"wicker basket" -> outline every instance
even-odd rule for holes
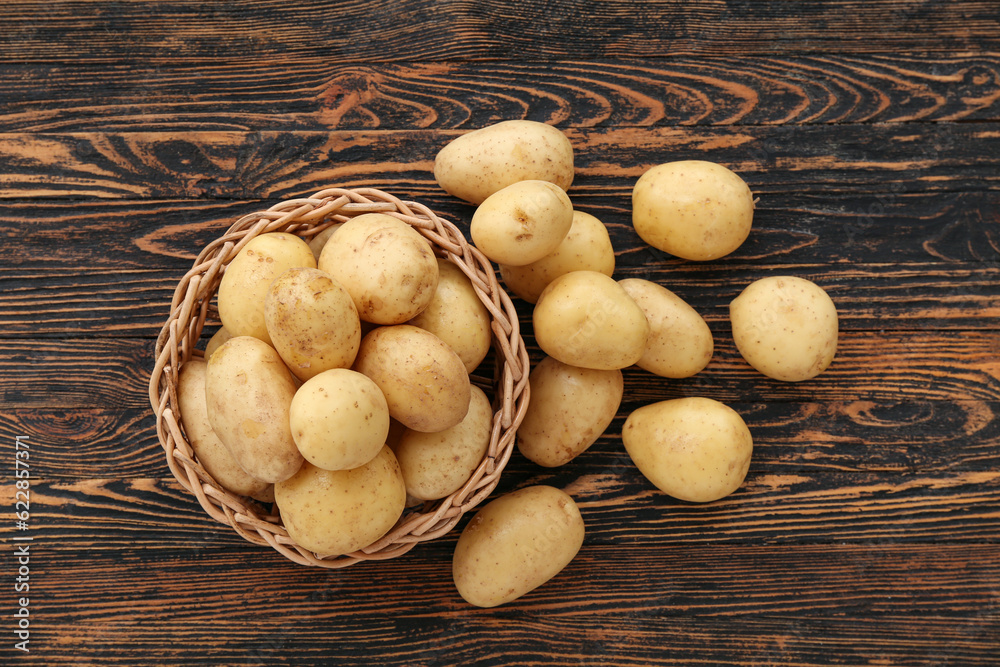
[[[268,545],[298,564],[331,568],[343,567],[364,560],[381,560],[403,555],[418,543],[436,538],[452,530],[464,513],[476,507],[493,491],[513,449],[515,432],[527,407],[529,358],[520,336],[517,314],[508,294],[499,286],[489,260],[467,242],[460,231],[422,205],[402,201],[380,190],[331,188],[307,198],[284,201],[267,210],[245,215],[203,250],[175,290],[169,316],[156,342],[154,366],[149,385],[151,406],[155,414],[157,434],[171,472],[213,518],[232,527],[240,536],[257,545]],[[219,322],[213,299],[226,266],[252,238],[264,232],[282,231],[308,238],[333,224],[370,211],[389,214],[408,223],[429,240],[437,255],[455,263],[471,280],[477,293],[491,313],[494,367],[493,377],[472,379],[493,396],[494,420],[488,452],[467,483],[459,490],[444,499],[408,509],[392,530],[377,542],[357,552],[324,558],[297,545],[288,535],[275,508],[233,494],[220,487],[198,461],[186,437],[177,399],[178,371],[187,360],[204,355],[196,346],[206,324]]]

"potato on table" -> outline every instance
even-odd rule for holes
[[[528,180],[512,184],[494,193],[481,203],[473,215],[470,225],[470,233],[475,246],[492,261],[510,266],[520,266],[537,261],[556,250],[571,229],[573,218],[573,208],[570,199],[560,187],[546,181]]]

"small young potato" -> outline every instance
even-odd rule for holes
[[[439,279],[436,291],[428,306],[407,323],[427,330],[438,336],[457,353],[470,373],[476,369],[489,352],[492,342],[492,336],[490,312],[479,298],[469,278],[456,265],[445,259],[438,259]]]
[[[296,390],[296,382],[279,355],[271,346],[253,336],[235,336],[221,346],[208,361],[205,386],[208,417],[214,431],[236,461],[250,475],[263,481],[274,483],[292,476],[304,461],[293,439],[289,422],[290,405]]]
[[[209,423],[206,396],[207,362],[199,359],[191,359],[181,367],[179,374],[178,401],[185,432],[199,462],[218,484],[234,494],[251,497],[266,502],[269,496],[273,499],[271,484],[254,478],[243,470],[217,436]]]
[[[574,162],[573,147],[565,134],[556,128],[540,122],[524,120],[511,120],[497,123],[459,136],[440,150],[435,159],[434,174],[437,183],[448,193],[473,204],[479,204],[492,194],[513,183],[528,180],[545,180],[567,191],[574,179]]]
[[[572,225],[567,235],[554,251],[537,261],[521,266],[499,265],[500,273],[506,285],[515,295],[528,302],[534,304],[546,286],[556,278],[572,271],[583,270],[593,270],[612,277],[615,266],[615,255],[607,228],[597,217],[581,211],[574,211]]]
[[[659,284],[644,279],[623,279],[618,282],[643,311],[650,325],[650,333],[644,353],[636,365],[640,368],[660,376],[675,379],[690,377],[702,371],[711,360],[714,350],[713,336],[706,322],[693,308],[677,295]]]
[[[622,439],[626,450],[639,471],[662,492],[680,500],[698,503],[710,502],[728,496],[742,484],[748,471],[752,453],[752,436],[740,415],[729,407],[715,400],[701,397],[688,397],[663,401],[638,408],[629,415],[622,430]]]
[[[407,491],[413,498],[421,500],[435,500],[445,497],[461,488],[480,464],[488,449],[492,432],[493,412],[490,400],[482,390],[473,385],[468,412],[461,422],[451,428],[435,433],[427,433],[406,429],[394,450],[402,472]]]
[[[307,242],[317,262],[318,262],[323,248],[329,239],[343,223],[335,223],[310,238]]]
[[[207,343],[204,353],[204,357],[207,361],[218,348],[233,336],[222,325],[211,337]]]
[[[583,544],[585,527],[580,511],[572,497],[559,489],[544,485],[526,487],[499,497],[480,509],[463,530],[457,542],[453,558],[453,580],[459,593],[467,602],[478,607],[489,608],[508,603],[526,594],[552,579],[574,559]]]
[[[640,177],[634,187],[632,196],[633,224],[637,233],[649,245],[684,259],[702,261],[718,259],[735,251],[747,238],[751,229],[754,207],[754,198],[747,184],[736,174],[722,165],[700,160],[685,160],[653,166]]]
[[[296,445],[306,461],[324,470],[343,470],[362,466],[376,456],[385,444],[389,430],[389,412],[386,400],[378,386],[367,376],[349,369],[330,369],[305,381],[292,398],[289,417],[292,434]]]
[[[274,484],[275,498],[285,528],[297,544],[320,555],[340,555],[352,553],[373,543],[385,535],[396,524],[405,509],[406,493],[400,468],[391,450],[384,446],[374,458],[362,466],[348,470],[330,471],[320,469],[307,462],[290,479]]]
[[[461,358],[437,336],[421,328],[403,324],[376,328],[364,337],[354,366],[355,370],[371,378],[382,391],[387,401],[390,415],[409,429],[425,432],[439,432],[456,425],[466,416],[470,402],[471,382]]]
[[[368,213],[346,221],[327,242],[322,251],[318,263],[318,268],[327,273],[347,290],[354,302],[361,319],[377,324],[398,324],[406,322],[421,312],[433,298],[438,281],[438,264],[430,243],[418,232],[401,220],[383,213]]]
[[[361,337],[361,325],[356,307],[349,293],[328,274],[318,269],[293,268],[278,276],[268,289],[264,305],[265,323],[274,347],[293,373],[302,381],[334,368],[349,368],[353,363],[359,349]]]
[[[796,382],[811,379],[826,370],[833,361],[837,349],[839,328],[837,310],[829,295],[818,285],[803,278],[788,276],[771,276],[751,283],[730,305],[730,315],[734,340],[741,355],[756,370],[773,379],[790,382]]]
[[[316,268],[316,262],[307,243],[293,234],[276,232],[260,235],[250,240],[225,269],[217,294],[219,315],[224,327],[234,336],[253,336],[271,345],[264,318],[264,301],[271,283],[288,269],[299,267]]]
[[[556,250],[571,229],[573,218],[572,204],[566,192],[550,182],[538,180],[526,180],[512,184],[494,193],[481,203],[473,215],[470,225],[470,233],[475,245],[492,261],[510,266],[520,266],[537,261]]]
[[[588,449],[605,431],[617,413],[623,396],[624,382],[621,370],[597,370],[569,366],[551,357],[546,357],[531,370],[529,384],[531,397],[523,420],[517,431],[517,445],[520,452],[528,459],[541,466],[554,467],[564,465]]]
[[[625,291],[613,278],[597,271],[573,271],[557,278],[545,288],[533,310],[533,323],[536,342],[546,354],[568,365],[601,370],[621,369],[635,364],[643,355],[650,329],[644,313]]]

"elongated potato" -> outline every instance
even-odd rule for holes
[[[510,266],[518,266],[537,261],[556,250],[571,229],[573,217],[572,203],[564,191],[554,184],[538,179],[514,183],[490,195],[476,210],[470,224],[470,233],[476,246],[492,261]]]

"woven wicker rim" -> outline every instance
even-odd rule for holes
[[[286,200],[268,209],[243,216],[222,236],[207,245],[178,284],[173,296],[169,317],[159,333],[155,348],[155,363],[149,382],[150,403],[155,414],[156,431],[172,474],[185,489],[194,494],[208,514],[221,523],[227,524],[250,543],[270,546],[289,559],[302,565],[336,568],[367,560],[384,560],[402,555],[419,543],[447,534],[463,516],[491,494],[512,453],[515,433],[527,407],[529,359],[520,334],[517,313],[508,295],[498,284],[491,262],[465,239],[459,229],[420,204],[401,200],[380,190],[328,188],[306,198]],[[226,266],[251,239],[262,233],[279,231],[293,233],[307,239],[332,225],[371,211],[385,213],[408,223],[429,241],[437,254],[458,266],[471,281],[479,298],[490,311],[496,364],[493,378],[473,378],[493,395],[494,418],[488,452],[466,484],[446,498],[407,510],[392,530],[374,544],[351,554],[323,557],[299,546],[290,538],[276,511],[223,489],[199,463],[187,439],[177,400],[178,373],[185,362],[204,353],[195,347],[207,322],[218,323],[218,315],[212,301]]]

